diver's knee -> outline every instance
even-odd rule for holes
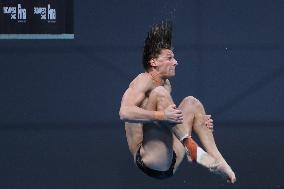
[[[192,96],[188,96],[183,99],[181,104],[191,105],[192,107],[192,105],[196,106],[201,105],[201,102],[196,98]]]
[[[185,97],[180,104],[179,107],[181,109],[185,112],[184,113],[188,111],[191,112],[197,111],[200,110],[204,109],[203,108],[203,106],[201,102],[196,98],[192,96],[187,96],[189,97]]]

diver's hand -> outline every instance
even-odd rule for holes
[[[164,111],[166,120],[165,118],[165,121],[171,122],[169,123],[174,123],[179,124],[183,123],[183,118],[182,111],[178,109],[177,109],[175,104],[171,104],[173,105],[169,105]]]
[[[213,118],[212,120],[211,115],[204,115],[204,118],[205,126],[212,131],[213,131],[213,126],[214,128],[213,122]]]

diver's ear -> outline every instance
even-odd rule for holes
[[[149,62],[151,63],[149,64],[153,67],[156,67],[157,66],[157,62],[155,58],[152,58]]]

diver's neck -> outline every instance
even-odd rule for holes
[[[165,83],[166,79],[162,78],[161,74],[156,70],[155,69],[151,69],[147,71],[147,72],[151,77],[155,84],[155,85],[159,86],[163,86]]]

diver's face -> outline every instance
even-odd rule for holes
[[[175,76],[175,68],[178,64],[175,58],[174,59],[174,54],[172,50],[168,49],[162,49],[159,54],[158,57],[151,60],[151,65],[158,71],[162,78],[167,78]]]

